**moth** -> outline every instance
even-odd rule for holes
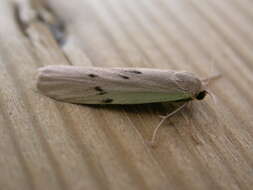
[[[37,88],[45,95],[58,100],[71,103],[86,104],[140,104],[162,102],[174,102],[181,101],[188,102],[192,100],[203,100],[208,93],[206,86],[207,79],[202,80],[192,73],[184,71],[165,70],[146,68],[114,68],[86,67],[51,65],[39,69],[37,83]],[[184,107],[186,103],[185,104],[166,116],[157,127],[158,128],[164,120]],[[154,137],[157,130],[155,130],[153,137]]]

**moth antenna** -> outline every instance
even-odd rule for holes
[[[216,96],[213,92],[209,91],[207,91],[207,93],[211,98],[213,100],[214,104],[217,104],[217,100]]]
[[[161,127],[165,120],[167,120],[167,119],[183,109],[188,103],[187,101],[186,103],[185,103],[181,106],[179,107],[175,110],[162,118],[162,119],[156,127],[153,132],[151,141],[150,142],[151,146],[153,146],[154,148],[156,136],[159,129]]]

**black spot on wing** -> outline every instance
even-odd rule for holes
[[[97,75],[93,74],[88,74],[89,77],[93,78],[98,77]]]
[[[99,92],[98,95],[103,95],[107,93],[101,88],[102,87],[97,86],[93,88],[95,89],[95,90]]]
[[[109,98],[107,98],[103,100],[102,99],[102,103],[112,103],[113,101],[113,99]]]
[[[103,90],[101,87],[97,86],[93,88],[95,89],[95,90],[100,92],[104,91]]]
[[[127,72],[135,74],[142,74],[142,72],[137,70],[129,70],[125,71]]]
[[[108,93],[104,91],[103,91],[102,91],[97,94],[99,95],[103,95]]]
[[[124,79],[129,79],[129,77],[124,75],[119,74],[120,77]]]

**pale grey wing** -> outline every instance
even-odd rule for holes
[[[134,104],[158,102],[173,101],[185,99],[192,97],[192,93],[196,93],[186,89],[189,87],[189,78],[194,81],[190,83],[196,86],[191,73],[189,76],[185,73],[180,75],[180,72],[165,70],[138,68],[109,68],[87,67],[59,66],[48,66],[40,70],[38,81],[38,88],[46,95],[56,99],[74,103],[91,104]],[[188,81],[188,85],[184,85],[185,81]]]

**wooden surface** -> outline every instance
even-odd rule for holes
[[[224,190],[253,189],[253,97],[252,89],[253,75],[253,25],[252,0],[169,0],[124,0],[50,0],[44,1],[12,0],[0,0],[0,186],[1,190],[31,189],[64,190],[104,189],[121,190],[149,189],[198,190],[220,189]],[[144,67],[192,71],[203,78],[219,71],[223,77],[211,85],[210,90],[215,93],[217,100],[216,105],[209,96],[203,101],[197,101],[165,123],[158,133],[158,145],[153,149],[144,142],[150,139],[154,128],[160,120],[159,114],[165,114],[171,111],[175,105],[148,105],[140,106],[90,107],[57,102],[40,94],[35,88],[36,71],[39,67],[54,64],[110,67],[117,66]]]

